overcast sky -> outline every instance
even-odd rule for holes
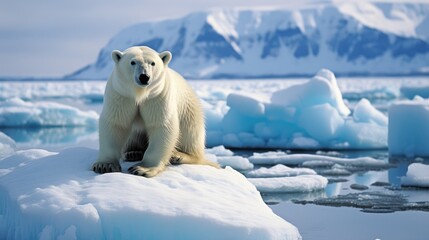
[[[100,49],[108,42],[111,37],[123,28],[133,24],[145,21],[180,17],[194,11],[201,11],[219,8],[270,6],[273,7],[285,7],[296,1],[278,0],[156,0],[149,1],[145,0],[125,0],[121,1],[99,0],[78,1],[68,0],[0,0],[0,76],[39,77],[58,77],[72,72],[87,64],[94,62]],[[315,0],[306,0],[307,3]]]

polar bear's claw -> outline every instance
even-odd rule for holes
[[[116,172],[120,172],[121,170],[121,165],[120,167],[119,163],[94,163],[92,167],[92,169],[94,172],[104,174],[102,173]]]

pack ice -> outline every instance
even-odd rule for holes
[[[301,239],[298,229],[273,213],[263,201],[257,189],[241,174],[229,167],[225,169],[217,169],[207,166],[185,165],[172,167],[155,178],[146,178],[123,173],[95,174],[89,169],[97,154],[96,150],[85,148],[70,148],[57,153],[37,149],[18,151],[6,158],[0,160],[0,239],[178,239]],[[1,139],[6,139],[4,145],[9,147],[8,140],[0,135]]]
[[[352,114],[343,99],[334,75],[330,70],[322,69],[314,77],[303,83],[294,85],[278,91],[267,97],[252,96],[232,93],[227,96],[227,105],[229,109],[225,115],[221,115],[218,111],[206,107],[206,114],[209,118],[207,125],[208,137],[208,146],[223,145],[227,147],[250,148],[291,148],[314,149],[326,148],[339,149],[356,149],[387,148],[387,117],[379,111],[366,99],[362,99],[354,108]]]

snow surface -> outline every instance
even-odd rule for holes
[[[422,187],[429,188],[429,165],[427,165],[420,163],[414,163],[408,166],[408,170],[406,176],[402,177],[401,178],[401,185],[404,186]]]
[[[222,118],[222,110],[217,107],[205,108],[206,116],[210,116],[207,125],[207,142],[209,146],[221,145],[238,148],[297,148],[314,149],[323,148],[342,149],[346,148],[356,149],[387,148],[387,117],[373,106],[368,100],[362,99],[355,107],[352,115],[344,102],[334,74],[326,69],[321,69],[311,80],[276,91],[269,97],[263,94],[250,94],[242,95],[235,93],[228,94],[226,105],[230,108]],[[216,118],[210,121],[210,117]]]
[[[389,108],[389,135],[388,139],[389,147],[389,154],[394,155],[404,155],[408,157],[421,156],[429,156],[429,100],[425,100],[417,96],[413,101],[402,101],[392,104]]]
[[[263,201],[258,191],[245,177],[231,168],[217,169],[208,166],[186,165],[170,167],[158,176],[150,179],[123,173],[113,173],[98,175],[90,171],[91,165],[97,154],[96,150],[85,148],[69,148],[58,153],[35,149],[22,151],[0,161],[0,239],[84,239],[90,236],[95,239],[253,239],[301,239],[299,232],[295,227],[273,213]]]
[[[47,127],[70,126],[90,126],[94,127],[97,126],[99,115],[93,111],[82,111],[74,107],[54,102],[42,101],[44,102],[35,102],[25,101],[19,98],[11,98],[0,102],[0,127]]]

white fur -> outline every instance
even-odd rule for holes
[[[98,158],[92,167],[94,171],[100,173],[121,171],[119,160],[124,152],[144,152],[142,161],[133,166],[128,170],[133,174],[151,177],[156,175],[163,170],[173,159],[175,163],[187,163],[217,165],[204,159],[205,128],[203,111],[198,98],[186,81],[176,72],[167,66],[172,57],[170,52],[159,53],[147,47],[132,47],[122,52],[116,50],[112,52],[112,57],[115,62],[115,67],[107,83],[104,98],[104,104],[99,123],[100,150]],[[144,77],[140,80],[142,73],[150,78],[146,86]]]

